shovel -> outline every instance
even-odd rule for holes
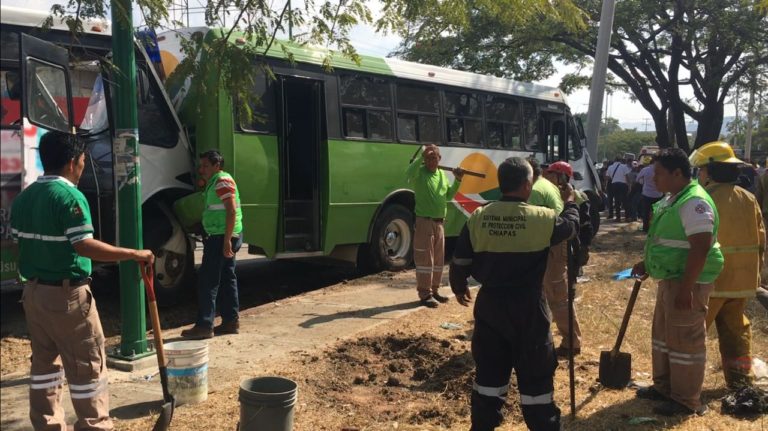
[[[153,283],[154,277],[153,266],[144,262],[140,262],[140,267],[146,290],[153,332],[153,339],[157,356],[164,401],[160,414],[153,428],[153,431],[163,431],[168,430],[172,419],[175,407],[175,398],[169,393],[168,386],[168,378],[160,323]]]
[[[599,372],[599,382],[604,386],[609,388],[620,389],[624,388],[628,385],[631,375],[631,354],[619,351],[628,325],[629,319],[634,307],[642,282],[647,276],[635,280],[633,288],[623,319],[615,345],[611,351],[602,351],[600,355]]]

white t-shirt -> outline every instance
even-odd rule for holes
[[[692,198],[683,204],[680,208],[680,216],[686,236],[689,236],[700,233],[712,233],[714,230],[714,223],[715,217],[713,208],[704,200],[700,198]],[[668,205],[676,199],[677,195],[666,197],[663,201],[663,205]]]
[[[625,164],[619,162],[615,162],[612,166],[609,167],[606,173],[606,177],[614,183],[627,183],[627,175],[632,169]]]
[[[643,168],[639,173],[636,179],[636,181],[643,184],[642,195],[652,198],[658,198],[664,195],[660,192],[659,192],[656,187],[654,179],[654,168],[652,164]]]

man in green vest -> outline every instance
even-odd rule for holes
[[[441,157],[439,149],[436,145],[426,145],[422,154],[422,160],[414,159],[406,170],[407,181],[412,184],[415,194],[415,228],[413,244],[414,250],[414,261],[416,268],[417,290],[421,304],[430,308],[436,308],[439,302],[447,302],[448,298],[439,294],[444,263],[444,222],[447,210],[447,202],[451,201],[458,190],[463,174],[461,167],[453,170],[455,181],[450,185],[447,175],[438,167]]]
[[[22,298],[32,351],[29,394],[31,423],[35,430],[68,429],[61,401],[65,376],[77,417],[75,429],[113,430],[113,423],[109,414],[109,398],[104,336],[94,298],[89,286],[93,259],[104,262],[131,260],[153,263],[155,258],[150,250],[137,250],[115,247],[95,239],[88,201],[77,186],[85,165],[85,144],[75,136],[57,132],[48,132],[40,139],[39,154],[45,173],[15,198],[11,213],[12,238],[18,243],[20,275],[27,279]]]
[[[664,401],[652,411],[662,415],[694,414],[703,415],[708,409],[700,400],[706,364],[706,330],[705,321],[709,297],[714,288],[714,282],[722,270],[724,261],[717,239],[719,217],[714,203],[704,188],[691,179],[691,168],[687,154],[678,148],[666,148],[659,153],[654,163],[655,181],[658,191],[668,194],[653,206],[653,216],[645,245],[644,259],[633,267],[633,276],[647,275],[659,280],[652,329],[652,352],[653,386],[637,390],[637,397]]]
[[[529,429],[539,431],[560,430],[560,411],[554,401],[553,375],[558,365],[550,330],[551,324],[542,287],[550,247],[575,237],[579,226],[579,212],[571,197],[572,188],[567,184],[563,186],[564,210],[559,214],[551,209],[526,203],[532,190],[533,169],[527,160],[512,156],[499,165],[498,176],[502,199],[479,208],[471,215],[457,240],[450,268],[450,285],[460,305],[468,306],[471,298],[467,279],[471,276],[482,284],[474,308],[475,326],[472,339],[472,353],[476,366],[476,374],[471,397],[471,431],[492,431],[502,422],[502,411],[508,394],[511,372],[515,370],[524,420]]]
[[[210,150],[200,155],[199,173],[202,179],[206,181],[204,192],[205,206],[202,217],[202,224],[205,232],[203,258],[198,275],[198,315],[196,323],[193,327],[182,331],[181,336],[191,339],[206,339],[218,335],[239,333],[239,303],[237,279],[235,272],[236,261],[235,255],[242,245],[242,217],[239,194],[236,184],[231,175],[223,171],[224,159],[217,150]],[[217,294],[220,294],[220,312],[223,322],[214,328]]]

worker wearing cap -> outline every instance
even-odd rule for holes
[[[415,231],[413,244],[414,258],[416,269],[417,291],[421,304],[430,308],[438,307],[438,302],[447,302],[448,298],[439,294],[444,262],[444,222],[447,210],[447,202],[451,201],[458,190],[464,172],[459,167],[453,170],[455,181],[450,185],[446,174],[438,167],[441,157],[439,149],[436,145],[427,145],[423,150],[421,160],[414,159],[406,170],[407,181],[413,186],[415,194]]]
[[[29,393],[31,422],[35,430],[67,430],[61,399],[65,376],[77,418],[74,428],[80,430],[111,430],[114,426],[109,414],[109,399],[104,336],[94,298],[89,285],[93,259],[104,262],[131,260],[153,263],[154,257],[151,251],[115,247],[95,239],[88,201],[76,187],[85,167],[85,144],[75,136],[57,132],[48,132],[40,139],[39,154],[45,173],[14,199],[11,214],[12,238],[18,242],[19,274],[26,279],[22,299],[32,350]]]
[[[574,237],[578,232],[579,215],[577,207],[570,199],[572,188],[564,187],[565,209],[559,216],[554,210],[526,203],[533,186],[533,169],[525,159],[511,156],[498,166],[498,179],[502,196],[500,200],[479,208],[470,216],[458,237],[450,268],[450,285],[459,303],[467,307],[471,300],[467,279],[471,276],[482,284],[474,309],[475,326],[472,339],[472,353],[476,366],[476,374],[471,397],[471,431],[486,431],[495,429],[502,421],[502,411],[509,389],[511,371],[515,370],[523,416],[529,430],[560,430],[560,411],[554,403],[553,375],[558,363],[553,346],[549,319],[541,286],[546,268],[549,248]]]
[[[654,206],[653,217],[645,244],[644,259],[633,267],[633,276],[648,275],[659,280],[652,326],[652,354],[653,386],[637,390],[637,397],[665,402],[653,409],[655,413],[668,416],[680,414],[704,414],[708,408],[700,400],[706,365],[706,329],[705,320],[709,297],[714,287],[713,283],[722,270],[723,258],[718,241],[719,216],[715,205],[709,194],[695,181],[691,181],[691,169],[687,154],[678,148],[666,148],[659,153],[654,163],[656,187],[659,191],[668,195]]]
[[[718,237],[724,259],[724,268],[714,283],[715,288],[709,299],[709,307],[706,318],[707,327],[716,324],[723,369],[727,386],[732,389],[751,384],[754,378],[751,368],[751,329],[750,322],[744,312],[748,298],[754,297],[759,283],[759,273],[765,247],[765,230],[761,213],[756,200],[748,191],[736,185],[743,162],[736,157],[731,146],[725,142],[717,141],[703,145],[691,154],[690,159],[692,166],[699,168],[699,183],[705,187],[717,207],[720,218]]]
[[[546,271],[543,281],[543,287],[552,317],[562,338],[560,345],[556,349],[557,356],[566,357],[569,349],[568,344],[570,329],[568,323],[568,303],[567,268],[568,246],[565,241],[549,248]],[[529,161],[533,168],[534,182],[531,194],[527,202],[532,205],[542,206],[554,210],[556,214],[560,214],[564,208],[564,204],[559,188],[544,176],[541,168],[537,161],[534,159]],[[574,355],[579,355],[581,346],[581,333],[578,320],[574,318],[573,333],[573,343]]]

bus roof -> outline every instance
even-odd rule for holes
[[[40,28],[45,20],[52,14],[43,10],[21,8],[3,5],[0,8],[0,21],[5,25],[13,25],[34,28]],[[112,35],[107,20],[93,19],[87,19],[83,21],[83,29],[85,34]],[[52,29],[70,31],[63,19],[59,17],[54,17],[53,22]]]
[[[332,62],[332,66],[337,69],[351,70],[381,75],[385,75],[432,84],[444,85],[531,98],[565,104],[566,101],[562,91],[558,88],[458,70],[396,59],[361,55],[359,65],[337,53]],[[328,49],[305,46],[293,43],[282,41],[296,62],[321,65]],[[187,38],[197,32],[205,34],[212,29],[205,27],[195,27],[169,31],[158,34],[158,40],[180,36]],[[273,45],[266,54],[268,57],[284,59],[286,55],[279,46]],[[236,44],[246,44],[245,40],[238,33],[238,37],[233,39]],[[181,60],[181,52],[168,53],[178,57],[177,60]]]

